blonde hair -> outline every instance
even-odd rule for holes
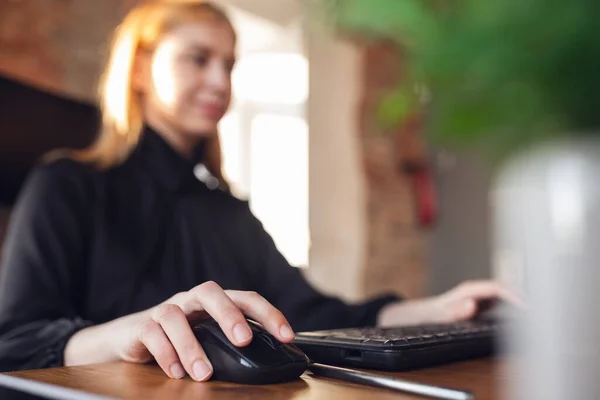
[[[216,20],[227,23],[234,33],[233,26],[223,10],[209,2],[201,0],[154,0],[143,2],[130,11],[115,31],[110,51],[109,60],[99,86],[100,103],[102,115],[102,123],[98,138],[91,147],[77,153],[77,158],[94,163],[102,167],[110,167],[123,162],[138,144],[144,123],[139,95],[135,92],[132,82],[132,74],[136,57],[140,50],[153,50],[163,34],[173,28],[184,23],[207,20]],[[218,179],[221,187],[229,188],[222,172],[221,149],[218,133],[208,139],[203,162],[211,174]]]

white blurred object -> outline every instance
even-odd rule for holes
[[[194,173],[197,179],[205,183],[209,189],[215,189],[219,187],[219,183],[218,179],[211,174],[204,164],[199,164],[194,167]]]
[[[495,227],[494,257],[496,274],[524,291],[530,309],[509,336],[506,343],[511,351],[516,352],[514,370],[510,371],[511,380],[504,397],[513,400],[578,400],[597,399],[600,395],[600,312],[597,308],[600,300],[600,141],[580,137],[541,146],[512,160],[497,179],[492,196]]]

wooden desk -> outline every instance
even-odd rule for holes
[[[181,380],[168,379],[156,365],[137,365],[125,363],[113,363],[86,366],[48,369],[33,371],[22,371],[7,373],[11,375],[59,385],[107,396],[125,399],[292,399],[300,400],[317,399],[341,399],[346,400],[363,399],[384,400],[388,399],[403,400],[417,400],[423,398],[390,391],[321,378],[305,373],[300,380],[284,384],[261,386],[249,386],[218,382],[198,383],[187,377]],[[482,359],[405,373],[390,373],[390,375],[436,385],[469,390],[475,394],[477,400],[486,400],[499,398],[495,388],[502,383],[503,362],[492,359]]]

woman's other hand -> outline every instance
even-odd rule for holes
[[[499,283],[494,281],[467,281],[438,296],[389,304],[380,311],[378,321],[378,326],[395,326],[434,323],[448,323],[471,319],[477,315],[479,302],[487,300],[501,300],[519,307],[524,307],[524,302],[515,294]]]

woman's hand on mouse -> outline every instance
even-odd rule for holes
[[[378,326],[394,326],[433,323],[447,323],[470,319],[476,316],[478,309],[477,305],[481,300],[497,299],[505,301],[519,307],[523,307],[524,303],[517,295],[496,281],[467,281],[440,295],[422,299],[410,300],[389,304],[382,309],[378,316]]]
[[[191,329],[190,322],[198,321],[210,316],[214,318],[230,341],[237,346],[245,346],[251,342],[252,332],[246,320],[247,316],[259,322],[281,342],[291,342],[295,336],[284,315],[261,296],[254,292],[224,290],[214,282],[206,282],[186,292],[179,293],[159,305],[148,310],[113,321],[114,334],[119,336],[116,352],[119,359],[136,363],[144,363],[155,359],[167,375],[173,378],[181,378],[187,373],[196,381],[206,381],[212,374],[212,366],[206,355]]]

